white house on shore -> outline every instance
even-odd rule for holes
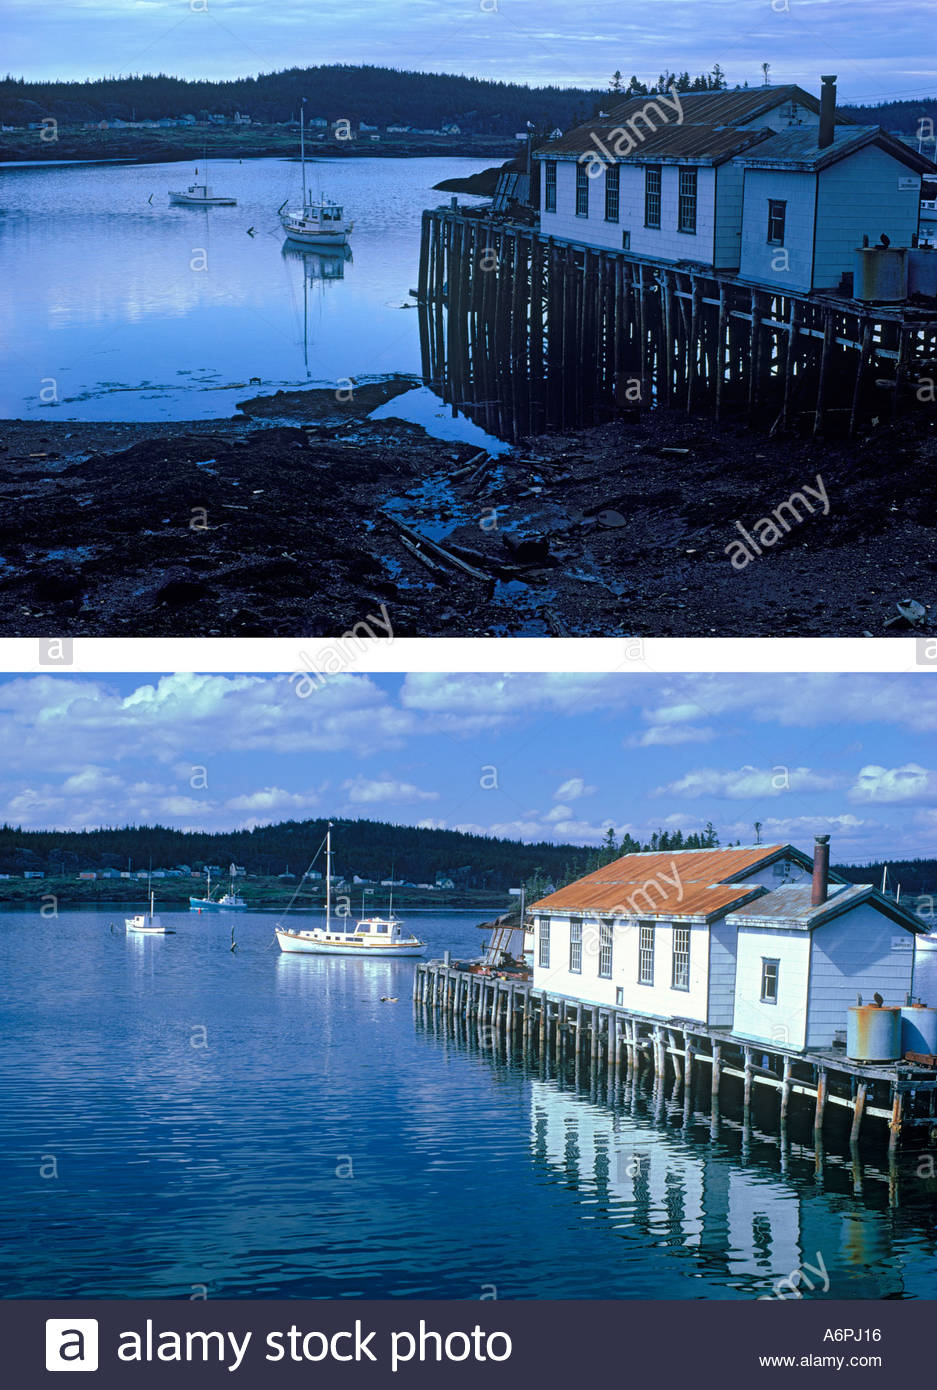
[[[592,1004],[621,1007],[638,1014],[727,1029],[740,1036],[798,1050],[828,1046],[845,1028],[847,1010],[861,993],[868,1001],[878,991],[889,1004],[902,1004],[912,989],[914,934],[926,930],[915,914],[869,885],[849,885],[829,869],[829,837],[818,837],[813,860],[790,844],[628,855],[538,901],[531,908],[534,924],[534,988]]]
[[[540,146],[534,155],[542,164],[540,221],[542,234],[589,247],[626,250],[637,256],[733,272],[745,279],[799,291],[837,287],[865,234],[875,243],[884,233],[894,245],[907,246],[919,229],[922,174],[935,171],[932,162],[879,127],[855,125],[836,111],[835,78],[827,77],[820,101],[798,86],[689,94],[667,93],[628,100],[602,116]]]

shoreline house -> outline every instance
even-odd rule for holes
[[[920,918],[870,885],[850,885],[829,869],[829,837],[818,837],[813,860],[790,844],[628,855],[534,903],[534,988],[595,1005],[620,1007],[637,1014],[730,1030],[736,1035],[802,1051],[809,1047],[827,1047],[845,1031],[847,1010],[861,993],[867,1002],[879,991],[888,1003],[904,1003],[913,986],[914,933],[926,931]]]
[[[858,126],[837,111],[835,77],[825,77],[820,101],[798,86],[692,94],[668,93],[630,99],[597,118],[535,149],[541,167],[540,234],[594,248],[625,250],[637,256],[731,272],[746,280],[792,290],[834,289],[853,268],[855,251],[866,235],[875,244],[883,233],[895,246],[908,246],[919,230],[922,175],[935,171],[931,161],[878,126]]]

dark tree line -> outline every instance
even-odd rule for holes
[[[237,111],[265,124],[298,119],[302,98],[307,98],[306,116],[383,126],[396,124],[435,129],[451,121],[468,133],[506,135],[524,131],[528,121],[541,129],[570,126],[578,112],[589,109],[600,93],[553,86],[536,88],[463,76],[428,74],[371,66],[331,65],[287,70],[224,82],[187,81],[164,74],[104,78],[82,82],[33,83],[11,77],[0,80],[0,119],[14,125],[51,116],[64,123],[109,119],[139,120],[209,113],[233,116]]]
[[[437,875],[452,879],[456,887],[504,890],[536,876],[557,884],[568,882],[620,855],[642,849],[702,848],[719,842],[711,824],[697,834],[656,832],[644,846],[627,834],[620,843],[612,830],[601,849],[545,842],[530,844],[449,830],[413,827],[366,820],[334,821],[333,844],[336,872],[378,880],[392,876],[414,882],[435,882]],[[304,873],[325,838],[326,821],[317,819],[281,823],[228,832],[183,831],[160,825],[74,831],[26,830],[6,824],[0,826],[0,872],[19,873],[32,869],[65,874],[104,868],[142,870],[149,866],[167,868],[183,864],[195,869],[211,863],[225,868],[232,860],[254,874]]]

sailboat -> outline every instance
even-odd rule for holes
[[[281,226],[289,239],[300,244],[320,246],[340,246],[346,243],[354,228],[354,223],[345,220],[343,207],[325,198],[315,203],[309,199],[306,182],[304,128],[304,102],[301,107],[302,209],[283,212],[284,203],[279,210]]]
[[[393,916],[392,907],[388,918],[373,917],[360,920],[353,931],[341,931],[331,927],[331,822],[326,833],[326,925],[306,930],[289,930],[277,924],[275,931],[281,951],[288,953],[353,956],[360,958],[376,958],[418,956],[424,952],[426,943],[403,931],[403,924]]]
[[[149,911],[133,915],[125,918],[125,928],[127,933],[147,934],[148,935],[173,934],[171,929],[164,926],[154,909],[154,892],[150,887],[149,900]]]
[[[189,897],[189,911],[237,911],[246,910],[248,904],[235,892],[235,867],[232,862],[229,873],[229,891],[219,898],[213,900],[212,895],[210,869],[208,872],[206,894],[204,898]]]
[[[193,183],[184,191],[170,191],[169,196],[170,204],[199,207],[222,206],[237,206],[237,200],[232,197],[216,194],[207,183],[208,171],[208,157],[206,148],[203,159],[206,183]]]

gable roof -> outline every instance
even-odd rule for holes
[[[738,877],[767,866],[782,857],[789,857],[809,870],[812,860],[789,844],[716,849],[646,852],[626,855],[534,903],[531,911],[549,910],[609,914],[647,918],[692,918],[708,920],[768,892],[763,886],[736,881]]]
[[[765,86],[758,88],[679,94],[684,123],[704,124],[716,127],[741,125],[773,110],[780,105],[793,102],[816,114],[820,113],[820,100],[794,83],[777,87]],[[632,97],[611,108],[607,114],[617,124],[632,118],[655,96],[651,95],[642,97]],[[851,120],[837,110],[837,120],[845,124],[851,124]]]
[[[834,886],[825,902],[815,906],[811,903],[811,884],[785,884],[767,893],[742,911],[733,912],[727,919],[728,924],[740,927],[761,927],[811,931],[840,915],[866,903],[880,911],[898,925],[912,932],[926,932],[926,925],[916,914],[870,884],[853,884],[841,887]]]
[[[833,144],[825,148],[818,147],[816,128],[794,129],[773,134],[755,149],[740,154],[735,160],[746,167],[759,168],[779,168],[813,172],[827,167],[874,143],[904,165],[919,172],[934,172],[936,166],[927,158],[891,135],[880,126],[844,126],[835,128]]]
[[[620,121],[601,120],[591,122],[539,147],[533,152],[536,159],[572,158],[590,154],[598,161],[608,163],[676,162],[685,161],[710,165],[720,164],[770,138],[772,131],[765,129],[742,129],[701,124],[679,124],[674,121],[665,122],[656,128],[638,127],[632,138]],[[634,147],[620,154],[623,133]]]

